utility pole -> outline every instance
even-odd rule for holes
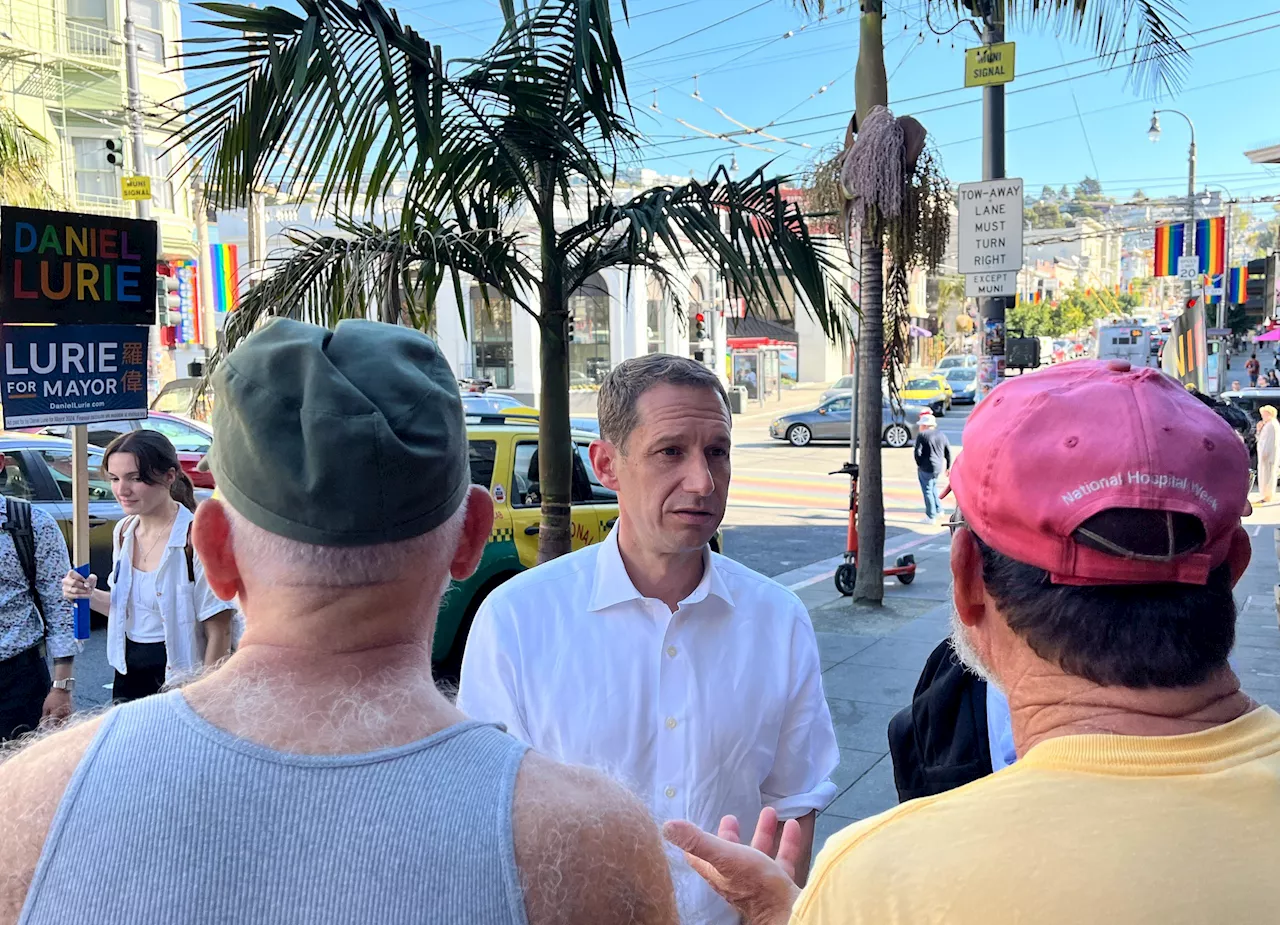
[[[132,0],[125,0],[124,34],[128,104],[128,118],[131,136],[133,169],[136,175],[142,175],[147,169],[147,163],[142,106],[136,32],[132,9]],[[150,200],[136,200],[137,218],[150,219]]]
[[[983,86],[983,180],[1002,179],[1006,177],[1005,154],[1005,89],[1003,84]],[[979,331],[982,357],[990,357],[996,368],[996,383],[1003,375],[1005,344],[1005,323],[1009,296],[984,297],[978,300],[979,316],[983,328]],[[983,0],[982,7],[984,29],[982,39],[985,46],[1002,43],[1004,39],[1004,0]],[[978,399],[985,397],[985,388],[979,374]],[[988,335],[988,328],[992,329],[993,336]]]

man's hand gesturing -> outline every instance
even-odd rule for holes
[[[776,839],[778,818],[774,809],[767,807],[761,811],[751,846],[741,844],[738,820],[730,814],[721,820],[718,836],[713,836],[687,821],[671,821],[664,826],[664,834],[668,841],[684,851],[686,860],[695,871],[743,916],[744,925],[785,925],[800,891],[795,882],[796,870],[803,853],[804,840],[799,824],[794,820],[787,820],[780,839]],[[772,854],[777,840],[776,860]]]

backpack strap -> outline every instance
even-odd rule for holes
[[[5,497],[6,521],[3,529],[12,536],[17,557],[27,582],[30,593],[43,621],[44,609],[36,584],[36,553],[30,502],[12,497]]]
[[[194,569],[194,552],[191,537],[191,524],[188,526],[186,542],[184,548],[185,558],[189,583],[195,584]]]

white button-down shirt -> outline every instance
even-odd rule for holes
[[[463,662],[457,706],[476,719],[504,723],[512,734],[557,760],[597,768],[629,787],[650,809],[657,823],[685,818],[714,833],[723,815],[737,815],[746,841],[764,804],[775,807],[781,818],[795,818],[824,807],[837,793],[828,778],[840,759],[823,687],[815,634],[803,603],[784,587],[730,559],[706,551],[704,578],[673,614],[661,601],[640,596],[621,561],[615,529],[605,541],[524,572],[492,592],[474,617]],[[734,923],[737,915],[669,848],[682,921],[689,923]]]

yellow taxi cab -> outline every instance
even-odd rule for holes
[[[902,399],[920,403],[927,403],[935,415],[941,416],[950,408],[952,400],[952,392],[944,377],[936,377],[931,374],[908,375],[899,394]]]

